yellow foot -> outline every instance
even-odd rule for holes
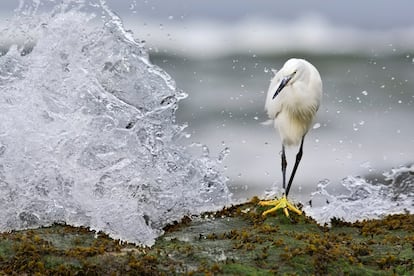
[[[298,209],[292,204],[288,201],[285,195],[280,199],[263,201],[259,201],[259,205],[264,206],[274,206],[274,207],[262,213],[264,214],[261,215],[265,216],[270,213],[274,212],[279,209],[283,209],[284,212],[287,217],[289,217],[289,213],[288,210],[290,210],[300,215],[302,214],[302,211]]]

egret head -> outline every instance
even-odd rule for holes
[[[273,99],[288,85],[292,84],[303,75],[303,74],[306,69],[305,63],[300,59],[289,59],[284,65],[278,73],[278,76],[279,74],[281,80],[279,85],[272,98]]]

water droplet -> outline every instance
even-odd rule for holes
[[[171,15],[169,16],[168,17],[169,20],[173,20],[174,18],[175,17]]]
[[[368,161],[366,161],[360,164],[360,167],[365,168],[371,168],[371,163]]]
[[[201,145],[202,151],[203,158],[204,157],[209,157],[210,151],[209,153],[209,148],[205,145]]]
[[[326,179],[322,179],[324,180],[319,181],[317,185],[317,191],[321,191],[325,190],[326,187],[330,184],[330,180]]]
[[[321,124],[319,123],[315,123],[313,127],[313,129],[317,129],[321,127]]]
[[[367,96],[368,94],[369,93],[365,90],[361,92],[364,96]]]
[[[358,131],[359,129],[355,123],[353,123],[353,129],[354,131]]]
[[[258,121],[256,120],[260,119],[256,116],[254,118],[254,120]]]
[[[230,148],[229,147],[225,147],[220,153],[217,160],[218,160],[219,164],[220,163],[228,156],[230,152]]]

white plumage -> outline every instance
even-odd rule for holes
[[[281,158],[284,194],[281,199],[266,201],[260,201],[259,204],[263,206],[275,206],[262,214],[266,215],[279,209],[283,209],[286,216],[289,216],[288,210],[291,210],[299,214],[303,213],[292,204],[288,202],[287,197],[297,169],[303,154],[303,146],[304,138],[310,127],[321,102],[322,94],[322,83],[320,75],[318,71],[312,64],[305,60],[292,58],[287,61],[281,69],[277,72],[272,80],[268,91],[265,105],[265,109],[270,119],[274,120],[274,125],[278,130],[282,143],[282,151]],[[286,185],[286,173],[287,163],[285,151],[285,146],[297,145],[300,144],[299,150],[296,156],[296,160],[287,186]]]
[[[322,95],[322,83],[320,75],[318,71],[312,64],[305,60],[292,58],[287,61],[284,65],[275,75],[271,82],[268,92],[266,100],[265,108],[270,119],[274,119],[274,126],[278,129],[283,145],[298,145],[311,126],[315,114],[319,107]],[[273,99],[275,93],[281,85],[283,80],[287,82]]]

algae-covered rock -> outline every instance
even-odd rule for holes
[[[285,217],[281,211],[264,218],[261,214],[264,208],[256,206],[257,200],[251,202],[225,209],[215,213],[206,213],[198,217],[190,218],[186,217],[180,222],[165,228],[165,234],[158,239],[153,247],[141,247],[111,239],[107,235],[91,231],[86,228],[63,225],[55,225],[51,227],[0,234],[0,273],[78,274],[88,273],[106,275],[113,273],[128,274],[188,274],[243,275],[310,274],[318,275],[335,273],[364,275],[369,274],[379,275],[414,274],[414,215],[407,214],[391,215],[379,220],[372,220],[353,223],[347,223],[337,219],[332,220],[330,228],[318,225],[310,217],[293,215],[290,219]]]

